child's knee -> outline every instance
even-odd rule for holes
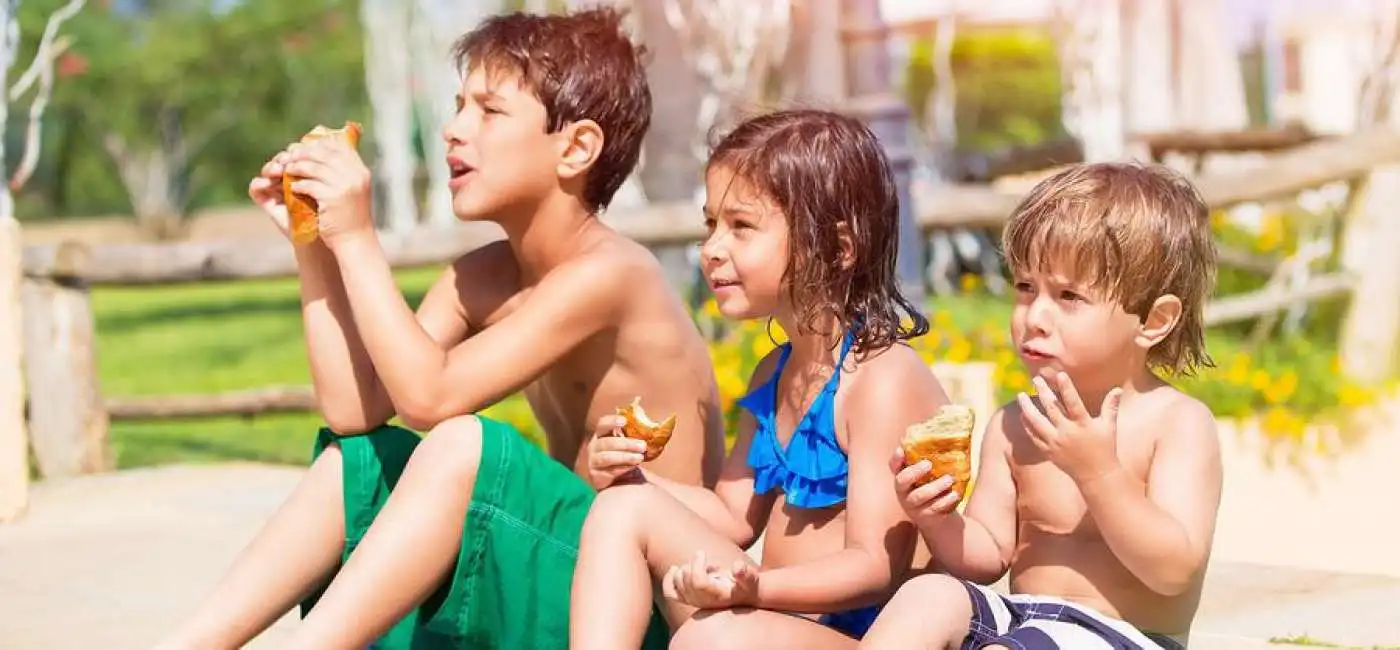
[[[970,600],[966,588],[960,580],[945,574],[933,573],[918,576],[909,580],[898,589],[894,598],[904,601],[923,603],[938,603],[945,606],[960,603],[967,603],[970,608]]]
[[[592,528],[604,529],[615,535],[636,529],[642,518],[648,513],[656,511],[655,503],[657,495],[655,486],[644,484],[614,485],[601,491],[597,494],[590,508],[585,525],[585,530]]]
[[[482,446],[482,424],[476,416],[467,415],[446,419],[430,430],[413,453],[413,465],[424,464],[443,470],[465,471],[475,475],[480,462]]]

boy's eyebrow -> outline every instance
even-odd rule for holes
[[[491,90],[484,90],[482,91],[472,91],[470,94],[472,99],[479,103],[481,103],[492,100],[501,100],[504,98],[498,93]]]

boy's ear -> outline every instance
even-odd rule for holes
[[[853,236],[849,223],[845,222],[841,222],[837,224],[837,233],[841,252],[840,259],[840,267],[844,270],[849,270],[855,265],[856,259]]]
[[[1149,349],[1165,340],[1178,324],[1183,314],[1183,304],[1177,296],[1169,294],[1160,297],[1154,302],[1141,324],[1136,338],[1139,345],[1145,349]]]
[[[581,120],[567,125],[560,132],[562,148],[558,171],[561,178],[568,179],[583,176],[601,154],[604,142],[603,129],[593,120]]]

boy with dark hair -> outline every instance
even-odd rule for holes
[[[316,460],[301,484],[167,648],[240,647],[300,601],[306,614],[288,648],[567,647],[570,586],[581,526],[595,493],[578,474],[586,469],[586,441],[596,420],[640,395],[650,412],[678,414],[679,423],[665,453],[647,467],[682,484],[713,485],[723,453],[722,423],[709,351],[652,254],[596,219],[635,165],[652,109],[639,49],[625,37],[617,11],[596,9],[564,16],[504,15],[489,19],[459,41],[454,52],[464,76],[456,117],[445,127],[454,211],[460,219],[497,222],[508,238],[472,251],[451,265],[413,313],[399,292],[371,223],[369,172],[351,146],[332,140],[294,146],[271,160],[250,186],[250,196],[281,224],[287,215],[279,190],[284,173],[302,178],[292,188],[318,201],[320,239],[297,249],[307,343],[318,401],[328,425],[316,440]],[[524,391],[547,437],[550,458],[505,424],[473,414],[517,391]],[[659,620],[648,643],[665,644],[666,628]],[[427,437],[385,424],[394,415]]]

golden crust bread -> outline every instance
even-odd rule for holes
[[[287,207],[289,220],[288,226],[294,243],[305,244],[315,240],[318,235],[317,213],[318,207],[315,200],[310,197],[295,193],[291,189],[292,183],[299,179],[291,175],[284,175],[282,181],[283,198]],[[330,137],[340,138],[349,143],[352,148],[357,148],[362,130],[361,124],[348,120],[341,129],[332,129],[319,124],[301,138],[299,142],[306,143]]]
[[[644,441],[647,446],[644,456],[644,461],[651,461],[659,457],[672,436],[677,420],[675,413],[670,415],[659,423],[650,419],[640,405],[640,397],[636,397],[631,403],[616,409],[617,414],[623,417],[625,421],[622,431],[625,437]]]
[[[971,409],[963,405],[945,405],[930,419],[908,427],[902,442],[907,467],[927,459],[932,465],[932,470],[918,481],[917,485],[923,485],[943,475],[951,475],[954,479],[953,491],[964,497],[971,478],[971,442],[975,418]]]

